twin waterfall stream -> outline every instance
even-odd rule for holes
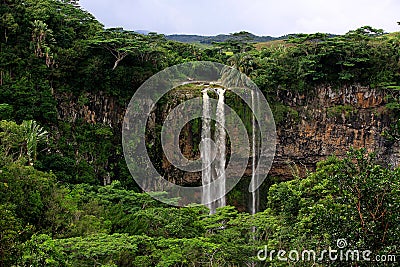
[[[217,208],[222,207],[226,205],[225,195],[226,195],[225,183],[226,177],[225,171],[226,157],[226,142],[225,119],[225,89],[219,88],[216,89],[206,88],[202,91],[203,95],[203,105],[202,124],[200,153],[202,161],[202,183],[203,187],[202,198],[202,203],[210,209],[210,214],[215,214]],[[251,108],[253,112],[252,121],[252,140],[251,144],[252,160],[252,179],[250,185],[251,191],[251,198],[249,204],[250,213],[255,214],[258,210],[259,202],[258,191],[255,187],[255,181],[257,180],[256,173],[257,153],[258,149],[257,144],[257,134],[256,119],[254,112],[258,110],[259,97],[258,93],[251,91]],[[212,138],[211,127],[211,123],[212,119],[210,98],[208,94],[209,89],[217,92],[218,100],[216,111],[214,142]]]

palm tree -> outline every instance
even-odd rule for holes
[[[37,155],[37,146],[39,142],[44,141],[48,138],[47,137],[48,132],[38,125],[36,121],[32,120],[28,120],[30,121],[24,121],[21,125],[26,145],[26,153],[28,157],[28,161],[30,165],[33,165],[33,163],[36,159]]]
[[[46,65],[49,67],[54,64],[53,57],[49,44],[55,42],[54,38],[53,37],[53,31],[47,27],[49,26],[44,22],[39,20],[35,20],[35,21],[31,23],[33,27],[32,32],[32,43],[34,47],[34,52],[35,56],[40,57],[40,58],[44,56],[46,57]]]
[[[43,49],[47,46],[46,41],[46,39],[50,40],[54,39],[52,37],[52,30],[48,28],[47,24],[44,22],[39,20],[35,20],[35,21],[31,23],[33,27],[32,32],[32,42],[34,46],[34,52],[37,57],[43,57],[44,53],[43,54]]]
[[[250,73],[254,70],[254,66],[255,64],[252,57],[250,55],[243,53],[239,53],[232,56],[232,57],[228,59],[228,63],[233,67],[237,69],[246,75],[250,75]]]
[[[222,78],[221,76],[223,86],[228,87],[249,87],[249,80],[246,75],[249,75],[254,69],[255,64],[251,56],[243,53],[239,53],[234,55],[228,59],[229,66],[223,68],[222,73]]]

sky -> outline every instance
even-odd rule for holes
[[[128,30],[145,30],[165,34],[191,34],[208,35],[227,34],[242,31],[246,31],[259,35],[276,37],[292,33],[312,33],[321,32],[337,34],[343,34],[349,31],[367,25],[390,32],[400,31],[400,26],[396,24],[400,19],[400,0],[394,0],[261,0],[80,0],[81,7],[92,14],[107,27],[122,27]]]

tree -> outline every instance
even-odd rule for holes
[[[249,83],[248,85],[249,79],[246,75],[249,75],[254,68],[255,64],[252,57],[248,54],[244,53],[235,54],[228,59],[228,63],[230,64],[230,67],[224,67],[222,71],[222,81],[224,86],[229,87],[244,87],[249,86],[250,88],[252,87]]]
[[[45,56],[47,68],[54,64],[52,50],[51,52],[50,44],[54,44],[55,40],[53,37],[53,30],[49,29],[47,24],[42,21],[38,20],[35,20],[32,24],[33,29],[32,30],[32,42],[35,56],[39,57],[43,57]]]
[[[250,75],[250,73],[254,70],[255,64],[255,63],[251,55],[250,54],[242,53],[238,53],[240,54],[236,54],[229,58],[228,61],[229,65],[237,69],[246,75]]]
[[[333,157],[319,163],[316,172],[303,179],[298,179],[273,185],[269,190],[268,199],[268,208],[262,216],[271,223],[270,227],[263,226],[260,230],[265,228],[269,231],[258,233],[263,235],[267,234],[269,249],[285,248],[314,249],[325,249],[330,246],[335,246],[336,240],[345,238],[348,243],[348,247],[369,249],[375,254],[394,254],[399,242],[397,219],[400,213],[400,207],[397,193],[400,188],[399,169],[390,170],[379,165],[375,162],[373,154],[367,154],[364,149],[359,150],[351,150],[343,160]],[[271,228],[280,230],[271,232]]]
[[[37,121],[30,120],[28,121],[24,121],[21,125],[21,126],[23,130],[24,137],[26,144],[26,153],[28,157],[29,165],[33,165],[34,161],[36,161],[37,155],[37,149],[38,143],[46,140],[48,132],[46,131],[35,122]]]
[[[20,159],[23,154],[23,144],[24,140],[22,130],[20,126],[16,123],[3,120],[0,123],[0,140],[1,140],[0,144],[1,150],[0,148],[1,156],[1,166],[7,165],[12,162],[20,160]]]
[[[21,241],[20,238],[20,233],[24,230],[21,224],[21,220],[16,217],[14,210],[12,206],[8,204],[0,204],[0,266],[2,267],[11,266],[17,259],[19,254]],[[5,189],[1,185],[0,186],[1,189]]]
[[[26,158],[29,164],[29,165],[33,165],[36,160],[37,156],[37,147],[39,143],[46,140],[47,136],[47,131],[46,131],[36,123],[36,121],[31,120],[29,121],[23,121],[21,125],[19,125],[14,122],[0,121],[0,130],[1,150],[3,159],[3,163],[17,161],[22,161]]]
[[[139,34],[134,33],[126,31],[121,28],[112,28],[100,32],[92,39],[88,41],[89,44],[94,45],[99,45],[107,50],[112,54],[115,59],[114,65],[112,69],[113,71],[123,59],[131,53],[135,53],[139,49],[142,42],[142,39]]]
[[[4,37],[5,43],[7,43],[9,38],[9,34],[15,34],[19,26],[16,22],[14,17],[13,14],[9,13],[3,13],[3,14],[0,21],[0,27],[4,29]]]

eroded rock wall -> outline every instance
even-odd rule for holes
[[[294,175],[304,175],[307,170],[314,170],[316,163],[331,155],[344,156],[350,147],[357,148],[365,148],[370,152],[375,151],[380,161],[389,166],[400,166],[400,151],[398,143],[388,142],[383,135],[392,122],[391,115],[385,107],[385,92],[358,85],[339,88],[333,88],[329,86],[321,86],[304,94],[281,91],[277,93],[280,102],[292,109],[277,126],[277,143],[275,159],[270,174],[285,179],[290,179]],[[57,94],[59,118],[73,122],[80,118],[89,123],[102,123],[121,128],[125,111],[125,107],[115,98],[100,93],[96,94],[86,94],[79,97],[63,94]],[[171,109],[183,101],[198,95],[187,90],[173,94],[169,100],[153,113],[147,125],[154,127],[165,119]],[[182,173],[173,168],[164,155],[160,155],[160,167],[165,171],[167,179],[180,184],[200,184],[201,173]],[[187,133],[180,142],[181,152],[190,159],[199,158],[199,152],[194,149],[193,132],[187,127]],[[251,165],[246,172],[250,175]],[[159,154],[160,150],[154,153]]]
[[[280,92],[279,96],[281,101],[296,111],[287,116],[283,122],[277,128],[278,142],[274,164],[270,174],[289,179],[295,171],[302,175],[308,170],[314,170],[316,162],[326,158],[331,155],[344,156],[351,146],[356,149],[364,148],[369,152],[376,152],[379,160],[386,165],[399,166],[399,153],[398,144],[388,142],[383,135],[392,122],[390,113],[385,107],[385,95],[383,91],[358,85],[335,89],[328,86],[316,88],[306,96],[299,94],[293,94],[286,92]]]

